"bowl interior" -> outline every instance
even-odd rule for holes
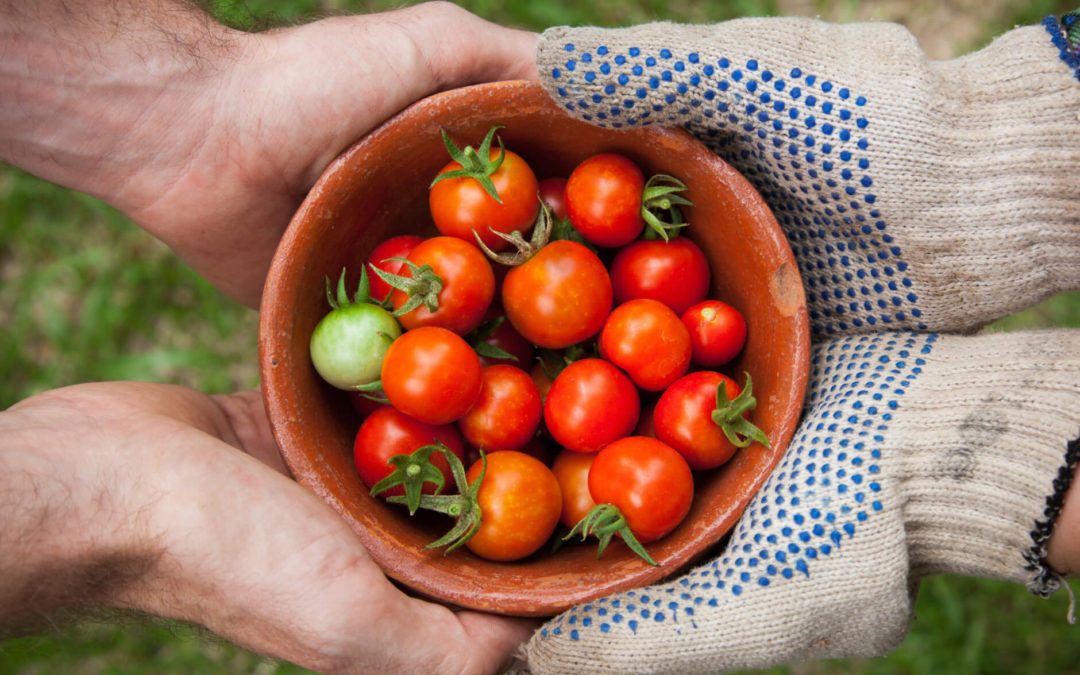
[[[260,360],[264,396],[275,437],[295,478],[319,495],[345,518],[389,577],[420,594],[463,607],[519,616],[544,616],[612,592],[653,582],[682,568],[722,538],[775,465],[794,432],[802,405],[808,369],[809,331],[801,279],[788,246],[771,212],[743,177],[683,131],[658,127],[622,131],[598,128],[570,118],[533,82],[506,82],[454,90],[418,102],[354,145],[329,167],[296,214],[278,249],[264,291],[260,330]],[[493,123],[506,127],[499,132],[505,144],[530,162],[539,177],[566,176],[577,163],[598,152],[619,152],[638,162],[647,175],[663,172],[685,180],[693,207],[686,210],[690,234],[702,247],[713,271],[712,294],[744,312],[750,331],[742,356],[724,369],[741,382],[743,371],[750,373],[758,403],[752,418],[770,437],[771,450],[757,445],[739,452],[726,466],[698,477],[693,510],[678,529],[648,548],[660,567],[648,565],[616,542],[597,560],[595,542],[566,544],[556,555],[540,554],[516,563],[487,562],[463,548],[449,554],[422,549],[447,528],[445,522],[430,522],[369,496],[352,463],[352,444],[359,422],[344,393],[323,383],[310,364],[307,345],[315,325],[327,311],[323,278],[336,279],[343,266],[349,268],[352,286],[368,253],[383,239],[400,233],[436,234],[428,212],[427,185],[448,160],[439,131],[444,128],[459,145],[479,143]]]

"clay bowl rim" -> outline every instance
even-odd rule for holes
[[[275,253],[264,291],[259,329],[260,367],[264,402],[274,436],[295,479],[318,495],[345,519],[388,577],[412,592],[454,606],[519,616],[547,616],[597,597],[659,581],[694,562],[724,537],[782,456],[798,425],[809,372],[809,324],[801,278],[791,250],[772,212],[746,179],[682,129],[657,126],[619,131],[594,127],[568,117],[534,81],[511,81],[460,88],[437,94],[410,106],[346,150],[327,168],[294,216]],[[561,568],[536,556],[519,563],[487,563],[462,548],[449,555],[401,544],[397,515],[385,513],[389,507],[348,486],[349,477],[330,473],[328,457],[311,449],[310,430],[304,430],[314,412],[304,406],[313,391],[299,392],[297,382],[310,382],[311,365],[296,325],[299,312],[292,309],[290,301],[300,302],[300,280],[319,266],[308,238],[311,229],[336,227],[343,205],[330,202],[349,192],[349,176],[367,176],[364,162],[393,140],[400,143],[402,125],[441,119],[455,110],[480,111],[484,105],[499,106],[515,118],[530,114],[611,138],[655,141],[656,145],[687,152],[737,197],[738,204],[757,224],[753,234],[770,263],[766,297],[777,308],[789,353],[790,371],[777,401],[762,401],[758,406],[775,405],[777,423],[766,430],[773,446],[736,471],[751,471],[751,479],[739,485],[734,501],[681,527],[649,549],[661,566],[650,566],[615,544],[594,564],[595,547],[576,555],[574,562],[589,569],[587,574]]]

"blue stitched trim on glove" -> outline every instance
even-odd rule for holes
[[[1044,19],[1043,24],[1050,34],[1052,42],[1060,51],[1060,58],[1073,69],[1075,77],[1080,81],[1080,10],[1074,10],[1062,16],[1060,21],[1055,17],[1051,16]]]
[[[801,429],[763,489],[753,498],[721,556],[672,584],[648,587],[577,606],[540,631],[543,637],[564,636],[577,641],[584,631],[636,633],[644,622],[669,622],[695,629],[695,614],[736,598],[744,600],[794,577],[812,577],[816,566],[829,564],[849,539],[867,535],[860,529],[885,509],[886,487],[881,481],[884,439],[904,396],[921,373],[937,339],[936,334],[879,333],[815,345],[811,367],[811,381],[816,383],[807,397],[807,415]]]
[[[805,285],[813,331],[817,336],[866,327],[927,330],[900,248],[888,231],[885,216],[878,207],[868,153],[873,102],[848,87],[797,67],[785,67],[751,58],[739,63],[727,58],[707,59],[697,52],[663,48],[652,54],[634,46],[623,52],[601,45],[589,52],[569,43],[562,45],[568,60],[550,73],[563,107],[600,126],[621,127],[658,123],[683,125],[749,179],[769,204],[795,252]],[[602,90],[589,94],[587,88],[597,81],[607,81]]]

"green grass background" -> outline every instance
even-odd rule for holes
[[[228,300],[120,214],[96,200],[47,183],[0,164],[0,385],[0,409],[44,389],[90,380],[125,379],[178,382],[216,393],[257,386],[255,313]],[[985,580],[937,576],[924,582],[910,634],[899,648],[884,658],[801,664],[770,673],[1080,673],[1080,628],[1065,623],[1068,600],[1064,592],[1044,603],[1018,586]],[[303,673],[302,669],[261,658],[186,625],[140,618],[114,623],[89,621],[59,628],[48,634],[0,642],[0,674]],[[494,21],[535,29],[558,24],[623,25],[658,19],[707,22],[748,15],[768,15],[787,11],[781,0],[470,0],[458,3]],[[326,13],[379,11],[401,4],[379,0],[218,0],[209,4],[213,12],[232,25],[251,30]],[[974,49],[1013,24],[1031,23],[1074,6],[1058,0],[998,1],[977,15],[979,39],[958,46],[959,52]],[[991,327],[992,331],[1051,326],[1080,326],[1080,294],[1062,294]],[[813,0],[796,4],[804,12],[843,19],[857,17],[866,3],[855,0]],[[928,3],[911,0],[910,14],[901,13],[897,20],[917,19]]]

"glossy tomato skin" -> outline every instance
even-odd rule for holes
[[[476,352],[458,335],[442,327],[428,326],[407,331],[391,344],[383,360],[381,375],[382,389],[392,405],[408,415],[430,424],[447,424],[461,418],[472,406],[480,394],[482,383],[482,368]]]
[[[393,274],[398,274],[404,263],[392,258],[406,258],[413,249],[423,241],[422,237],[414,235],[399,235],[383,241],[374,248],[368,258],[368,264]],[[380,302],[384,301],[392,291],[392,287],[380,278],[377,274],[369,271],[370,295],[373,300]]]
[[[562,507],[562,496],[558,481],[547,466],[532,456],[516,451],[503,451],[487,455],[487,468],[477,496],[482,515],[482,524],[466,545],[476,555],[492,561],[509,561],[521,559],[534,553],[548,541],[558,523]],[[480,476],[482,462],[476,462],[467,470],[467,480],[471,484]]]
[[[630,158],[614,153],[602,153],[588,158],[576,167],[569,176],[566,187],[566,207],[571,223],[586,240],[598,246],[607,247],[625,246],[640,235],[645,224],[640,212],[645,179],[641,170]]]
[[[431,425],[415,419],[389,406],[383,406],[370,414],[360,427],[354,441],[354,461],[361,479],[370,488],[391,473],[395,467],[387,461],[395,455],[408,455],[423,446],[441,442],[460,459],[464,460],[464,447],[460,433],[454,425]],[[445,457],[437,452],[430,456],[430,462],[442,471],[445,479],[452,483],[449,465]],[[383,497],[405,494],[404,488],[399,485],[379,494]],[[434,483],[424,483],[423,492],[430,494],[436,489]]]
[[[716,407],[717,386],[724,381],[729,399],[734,399],[742,390],[733,379],[723,374],[713,371],[696,371],[681,378],[668,387],[657,402],[654,414],[654,423],[656,438],[668,444],[683,456],[692,469],[699,470],[714,468],[726,462],[733,456],[737,449],[726,437],[720,428],[712,421],[711,414]]]
[[[601,355],[626,372],[637,386],[649,391],[661,391],[686,372],[691,360],[691,342],[689,332],[679,317],[663,303],[649,299],[634,299],[617,306],[608,318],[600,334],[599,345]]]
[[[609,444],[597,454],[590,470],[588,480],[591,495],[596,502],[613,504],[622,512],[632,533],[643,544],[658,540],[679,525],[688,513],[693,499],[693,479],[690,467],[678,452],[656,439],[636,436],[629,436]]]
[[[520,334],[537,346],[558,349],[565,348],[594,336],[601,328],[612,307],[612,290],[610,278],[602,261],[586,247],[573,241],[553,241],[524,263],[509,270],[503,282],[501,296],[503,307],[509,320]]]
[[[483,369],[483,382],[479,397],[470,410],[457,423],[464,437],[470,444],[487,452],[522,449],[534,437],[543,412],[541,395],[530,375],[516,366],[494,365]]]
[[[690,333],[693,361],[699,365],[710,368],[721,366],[729,362],[737,356],[745,344],[747,333],[747,325],[741,313],[733,307],[719,300],[706,300],[689,307],[680,318]]]
[[[562,219],[567,217],[566,198],[566,191],[567,179],[559,177],[551,177],[539,181],[539,195],[542,202],[549,207],[557,218]]]
[[[462,336],[477,327],[482,321],[490,306],[495,293],[495,276],[490,262],[478,247],[464,240],[447,236],[437,236],[423,241],[410,252],[408,259],[419,267],[430,265],[435,274],[442,279],[443,287],[438,296],[438,308],[433,313],[424,304],[397,318],[407,331],[422,326],[441,326]],[[396,311],[409,300],[408,294],[398,288],[391,293],[391,303]],[[404,276],[412,276],[408,269],[398,271]]]
[[[640,398],[636,388],[628,376],[605,359],[587,358],[569,364],[555,379],[544,401],[544,423],[552,437],[565,448],[579,452],[595,452],[614,440],[629,435],[637,425],[640,409]]]
[[[563,503],[560,521],[571,529],[587,515],[596,504],[588,488],[588,474],[597,453],[582,453],[563,449],[557,454],[551,465],[552,471],[559,483],[562,493]]]
[[[705,299],[709,291],[711,280],[711,274],[707,260],[699,246],[686,236],[678,236],[667,242],[660,240],[640,240],[620,249],[616,254],[611,265],[611,274],[615,303],[619,304],[635,298],[650,298],[665,303],[679,316],[692,305]]]
[[[538,194],[538,182],[532,169],[523,158],[507,149],[502,165],[490,176],[502,204],[489,195],[478,181],[470,177],[450,178],[434,183],[429,192],[429,208],[436,227],[442,234],[459,238],[471,243],[475,243],[474,230],[489,248],[496,251],[507,248],[510,244],[490,231],[494,230],[508,234],[516,230],[526,234],[534,224],[539,206]],[[455,161],[451,161],[438,174],[442,174],[463,168]],[[498,155],[499,149],[494,147],[489,156],[494,160]]]

